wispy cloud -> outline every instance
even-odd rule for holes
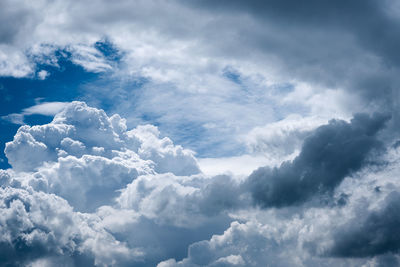
[[[44,103],[39,103],[35,105],[24,109],[19,113],[14,113],[3,116],[1,118],[15,124],[25,124],[24,119],[25,116],[34,115],[34,114],[48,116],[53,116],[61,111],[68,103],[66,102],[42,102]]]

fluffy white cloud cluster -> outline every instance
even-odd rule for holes
[[[14,170],[23,171],[31,171],[41,166],[45,163],[57,162],[60,158],[65,158],[69,156],[77,157],[94,154],[109,159],[118,158],[117,161],[127,158],[135,157],[153,161],[149,165],[153,164],[158,173],[169,172],[179,175],[195,174],[199,172],[196,161],[191,151],[183,149],[179,146],[174,146],[169,138],[159,138],[159,131],[153,126],[140,126],[135,129],[127,131],[126,121],[118,115],[108,117],[103,110],[88,107],[82,102],[73,102],[54,117],[53,121],[49,124],[38,126],[21,126],[12,142],[7,143],[5,152]],[[175,159],[179,160],[180,164],[171,164]]]
[[[103,229],[96,226],[96,216],[74,212],[72,207],[63,199],[53,194],[48,194],[27,189],[12,187],[1,187],[0,192],[0,227],[1,237],[0,241],[1,253],[0,261],[2,265],[25,265],[39,260],[43,263],[51,261],[53,257],[57,257],[67,265],[83,265],[85,261],[92,262],[97,265],[111,265],[118,261],[133,260],[140,257],[140,252],[131,250]]]
[[[154,220],[159,223],[173,225],[188,228],[194,228],[207,222],[214,219],[223,219],[227,212],[238,207],[248,205],[248,200],[240,195],[239,182],[234,180],[228,176],[217,176],[210,178],[203,175],[179,177],[169,173],[164,174],[141,176],[130,184],[122,191],[118,201],[121,208],[128,209],[132,209],[136,210],[146,217]]]
[[[268,204],[271,208],[258,208],[248,178],[238,179],[225,175],[211,177],[200,172],[192,152],[174,144],[167,138],[162,138],[155,126],[141,126],[128,131],[124,120],[117,115],[109,117],[101,110],[89,107],[83,102],[72,102],[56,115],[51,123],[39,126],[22,126],[5,150],[13,168],[0,171],[0,265],[55,266],[59,261],[69,266],[258,266],[267,264],[273,266],[378,266],[398,263],[397,253],[400,248],[400,239],[389,235],[400,218],[395,214],[400,183],[393,179],[400,171],[400,149],[395,147],[388,149],[384,165],[366,165],[357,172],[346,176],[341,183],[326,194],[312,193],[306,201],[278,208],[272,202]],[[316,131],[305,144],[296,164],[305,163],[305,169],[314,162],[307,151],[320,148],[310,141],[317,140],[322,147],[331,134],[337,136],[337,146],[345,139],[359,145],[359,139],[374,142],[374,129],[380,129],[387,118],[359,115],[351,123],[334,121]],[[338,150],[327,149],[327,164],[334,161],[329,160]],[[260,184],[268,185],[268,181],[259,180]],[[365,242],[356,243],[361,236]],[[366,136],[359,136],[366,128]],[[376,224],[376,218],[384,219]]]
[[[67,199],[78,210],[91,210],[102,204],[108,203],[117,194],[117,190],[121,189],[139,175],[170,172],[177,175],[187,175],[199,173],[199,169],[192,152],[173,145],[170,139],[166,138],[160,139],[158,130],[152,126],[140,126],[136,129],[127,132],[125,121],[117,115],[109,117],[101,110],[88,107],[82,102],[73,102],[57,115],[50,124],[30,127],[25,125],[20,128],[12,142],[7,143],[5,152],[15,172],[33,172],[33,174],[24,174],[24,183],[28,184],[34,188],[59,195]],[[30,176],[29,181],[25,177]]]
[[[81,265],[76,257],[86,257],[97,265],[108,265],[130,259],[140,258],[142,252],[129,249],[119,242],[102,227],[96,226],[105,223],[95,213],[81,213],[76,211],[91,212],[104,205],[113,205],[116,198],[125,187],[141,175],[153,175],[164,173],[168,175],[187,175],[196,174],[200,172],[193,152],[174,145],[169,138],[160,138],[158,130],[153,126],[144,126],[128,131],[124,120],[117,115],[109,117],[101,110],[91,108],[82,102],[72,102],[56,115],[51,123],[39,126],[21,126],[12,142],[7,143],[5,152],[13,169],[1,171],[2,219],[4,254],[12,253],[13,257],[4,257],[4,263],[27,262],[37,260],[41,262],[49,257],[58,256],[72,257],[76,265]],[[99,214],[104,215],[104,207]],[[90,252],[87,256],[86,249]]]
[[[311,202],[305,205],[285,209],[255,210],[249,209],[232,215],[238,221],[233,221],[228,229],[222,234],[213,235],[210,239],[194,243],[188,247],[188,257],[180,261],[170,259],[159,263],[158,267],[191,266],[320,266],[397,266],[400,262],[400,257],[398,253],[400,244],[398,236],[397,224],[400,220],[398,214],[400,182],[392,177],[398,177],[400,169],[400,150],[392,148],[385,158],[389,163],[388,167],[375,166],[374,169],[368,168],[345,179],[335,192],[334,203],[322,206]]]
[[[292,155],[297,155],[301,147],[303,141],[314,129],[328,121],[320,117],[303,117],[297,114],[291,114],[284,119],[276,122],[267,124],[266,126],[253,128],[244,138],[244,140],[250,152],[261,154],[259,153],[266,154],[272,160],[278,161]]]

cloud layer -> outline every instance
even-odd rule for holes
[[[0,266],[128,266],[400,266],[399,212],[400,184],[398,178],[400,169],[399,122],[399,4],[394,0],[372,1],[275,1],[168,1],[146,0],[112,2],[104,0],[75,2],[60,0],[6,0],[0,2],[0,91],[8,105],[16,104],[1,118],[21,126],[5,148],[5,154],[12,168],[0,170]],[[30,95],[36,87],[53,78],[49,86],[60,83],[51,99],[43,91]],[[24,125],[31,115],[55,116],[51,122],[43,125]],[[39,98],[14,103],[6,98],[14,97]],[[21,95],[9,93],[15,80],[19,91]],[[68,64],[76,68],[60,76]],[[202,172],[206,163],[212,175]],[[249,175],[249,169],[261,166]],[[78,79],[83,73],[88,79]]]
[[[257,266],[268,264],[275,266],[360,266],[365,263],[374,266],[384,263],[397,264],[399,243],[395,229],[397,221],[396,212],[400,185],[394,178],[399,169],[400,151],[395,147],[388,147],[385,153],[375,154],[384,148],[379,135],[390,117],[379,114],[358,114],[349,122],[334,120],[311,131],[296,158],[274,169],[261,168],[248,177],[239,178],[227,175],[208,176],[200,172],[193,152],[175,145],[166,137],[162,138],[156,127],[147,125],[129,130],[120,115],[107,116],[104,111],[89,107],[84,102],[72,102],[56,115],[51,123],[45,125],[20,127],[13,141],[7,144],[6,149],[12,168],[0,171],[1,254],[0,263],[7,265],[51,266],[60,261],[70,266]],[[367,160],[369,155],[376,155],[374,161]]]
[[[356,1],[350,4],[344,1],[307,1],[301,6],[293,0],[277,1],[220,2],[196,1],[189,3],[182,1],[119,1],[118,6],[107,1],[73,3],[62,1],[42,1],[32,4],[25,1],[2,1],[2,25],[9,25],[0,28],[0,75],[5,76],[38,78],[51,77],[51,73],[44,74],[46,66],[60,66],[62,60],[56,55],[59,51],[88,72],[108,74],[105,84],[81,85],[86,89],[85,99],[93,104],[108,103],[110,111],[125,115],[130,126],[147,120],[157,125],[170,136],[206,157],[239,155],[245,148],[237,139],[255,127],[261,127],[294,114],[326,121],[332,118],[350,118],[353,113],[371,110],[392,113],[394,126],[398,123],[398,57],[395,49],[399,41],[395,36],[399,25],[398,7],[394,1],[388,0],[378,3],[374,1]],[[100,42],[109,44],[113,49],[104,49]]]

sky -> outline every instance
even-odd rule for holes
[[[400,51],[400,4],[394,0],[317,0],[212,1],[148,0],[89,1],[49,0],[3,0],[0,4],[0,266],[186,266],[400,266],[400,233],[397,226],[400,222],[400,139],[398,133],[400,122]]]

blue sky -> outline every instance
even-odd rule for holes
[[[113,67],[102,69],[85,69],[72,54],[70,48],[60,49],[52,47],[51,55],[29,56],[36,70],[26,77],[1,77],[4,104],[2,106],[3,126],[2,143],[10,141],[21,123],[32,125],[41,124],[50,122],[53,114],[48,115],[37,113],[24,115],[23,122],[12,120],[10,114],[22,114],[26,108],[32,107],[41,103],[56,102],[68,102],[76,100],[81,100],[110,113],[118,113],[128,119],[128,125],[133,126],[147,123],[158,126],[164,136],[169,136],[178,143],[195,151],[199,157],[218,157],[237,156],[246,152],[245,145],[236,139],[238,133],[226,134],[226,131],[239,127],[247,126],[246,119],[241,119],[244,125],[234,125],[224,126],[219,129],[218,123],[225,123],[230,120],[232,115],[229,109],[233,107],[233,112],[240,112],[241,107],[248,107],[258,113],[258,107],[252,108],[253,104],[265,106],[275,114],[266,115],[257,114],[255,120],[249,123],[254,126],[264,123],[274,117],[278,120],[293,111],[288,107],[283,110],[258,98],[257,92],[252,92],[257,85],[252,84],[248,77],[243,77],[239,71],[228,65],[217,75],[226,85],[233,85],[237,91],[230,95],[221,95],[216,91],[215,103],[209,103],[207,97],[180,90],[177,86],[169,82],[157,83],[148,78],[139,74],[135,75],[121,76],[127,66],[124,57],[124,52],[118,50],[115,44],[106,39],[95,42],[89,49],[94,49],[100,59]],[[279,94],[287,94],[294,91],[294,86],[290,83],[278,83],[268,89]],[[203,111],[208,112],[207,108],[218,109],[217,113],[202,116]],[[2,153],[2,167],[9,167],[6,156]],[[188,100],[189,105],[201,103],[202,107],[185,106]],[[220,136],[219,130],[224,131],[225,138]],[[46,73],[45,78],[39,76],[41,72]],[[245,129],[235,129],[243,134]],[[16,99],[24,99],[16,104]],[[225,105],[222,110],[217,105]],[[294,108],[298,111],[303,112],[298,108]],[[183,109],[187,109],[187,115]],[[155,97],[160,94],[159,98]]]
[[[81,99],[83,95],[82,86],[87,83],[93,82],[99,79],[99,75],[85,71],[82,67],[72,63],[69,59],[68,55],[63,51],[58,51],[55,53],[58,60],[58,66],[39,65],[37,69],[45,70],[50,76],[43,80],[34,76],[25,78],[3,77],[0,78],[1,89],[1,116],[5,116],[14,113],[20,113],[24,109],[35,105],[42,102],[68,102]],[[11,141],[20,125],[12,122],[6,119],[1,119],[1,138],[2,147],[1,156],[2,160],[1,164],[2,168],[8,167],[7,160],[3,154],[5,142]],[[24,117],[24,122],[29,125],[43,124],[51,121],[53,116],[48,116],[40,114],[32,114]]]
[[[400,6],[397,1],[293,0],[209,1],[153,0],[83,1],[55,0],[5,0],[0,2],[0,246],[0,265],[15,266],[94,266],[156,266],[160,267],[233,266],[400,266],[399,214],[400,184],[399,110],[400,66]]]

